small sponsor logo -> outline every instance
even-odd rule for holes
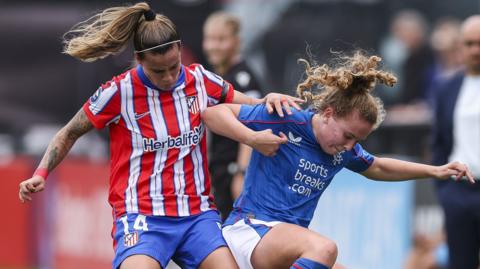
[[[124,235],[124,246],[128,247],[132,247],[133,246],[138,242],[139,238],[139,236],[137,231],[132,232],[134,233],[129,233]]]
[[[145,116],[149,115],[150,113],[150,111],[148,111],[143,113],[137,114],[139,113],[134,113],[134,116],[135,120],[138,120],[144,117]]]
[[[293,133],[289,131],[288,134],[288,139],[289,143],[291,143],[295,145],[300,146],[300,142],[302,141],[302,137],[298,136],[300,137],[296,137],[292,134]]]
[[[189,112],[193,114],[197,114],[200,110],[200,108],[197,96],[188,96],[187,99],[187,103]]]
[[[101,87],[99,87],[96,91],[90,98],[90,103],[93,103],[97,102],[100,96],[103,91],[103,88]]]
[[[332,163],[334,164],[332,165],[338,165],[342,163],[343,159],[342,154],[344,151],[343,151],[336,153],[333,157]]]

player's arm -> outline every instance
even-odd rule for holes
[[[276,93],[269,93],[264,97],[260,99],[258,98],[254,98],[235,90],[234,92],[233,103],[238,104],[243,104],[254,105],[258,104],[265,103],[267,110],[270,115],[275,110],[280,117],[284,117],[282,106],[288,114],[291,114],[291,106],[295,107],[297,110],[301,110],[301,108],[298,104],[304,103],[304,100],[299,98],[288,95]]]
[[[45,180],[48,174],[62,161],[78,138],[92,129],[93,126],[87,117],[83,109],[80,109],[72,119],[60,130],[57,133],[50,142],[44,155],[36,171],[32,177],[20,183],[19,188],[19,199],[23,202],[26,200],[30,201],[31,199],[30,193],[38,192],[44,190]]]
[[[211,131],[236,141],[250,146],[266,156],[273,156],[277,150],[280,144],[288,143],[285,135],[281,133],[279,137],[273,134],[271,129],[256,131],[249,128],[239,121],[237,118],[240,112],[241,105],[236,104],[222,104],[207,108],[202,114],[202,118]]]
[[[372,164],[366,171],[362,172],[362,175],[374,180],[389,181],[398,181],[411,179],[426,178],[448,179],[453,177],[457,180],[465,176],[470,182],[474,183],[475,181],[467,166],[458,162],[453,162],[440,166],[434,166],[399,160],[390,158],[375,158]]]

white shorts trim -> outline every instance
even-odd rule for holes
[[[231,225],[225,226],[222,230],[222,234],[230,249],[240,269],[253,269],[251,262],[251,256],[256,246],[261,239],[260,235],[257,232],[254,227],[253,227],[243,219],[242,219]],[[278,221],[268,222],[255,219],[249,219],[251,224],[259,224],[272,227],[283,222]]]

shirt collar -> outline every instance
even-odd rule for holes
[[[169,91],[174,89],[181,85],[181,84],[185,82],[185,74],[184,67],[185,66],[181,65],[180,73],[176,83],[175,84],[171,89],[164,90],[157,87],[152,83],[145,73],[143,69],[142,65],[138,64],[136,68],[137,72],[138,75],[143,84],[150,88],[162,91]]]

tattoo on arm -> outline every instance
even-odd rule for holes
[[[57,165],[56,159],[57,161],[58,152],[58,148],[56,147],[49,151],[48,164],[47,168],[49,172],[50,171]]]
[[[84,134],[89,131],[93,128],[93,126],[83,110],[84,109],[80,109],[77,113],[67,125],[66,127],[67,131],[68,137],[74,141]]]
[[[50,171],[58,165],[63,159],[67,154],[77,139],[89,131],[93,128],[93,126],[87,117],[83,109],[80,109],[75,116],[71,119],[69,123],[60,130],[51,141],[43,158],[39,166],[40,167],[46,167]]]

